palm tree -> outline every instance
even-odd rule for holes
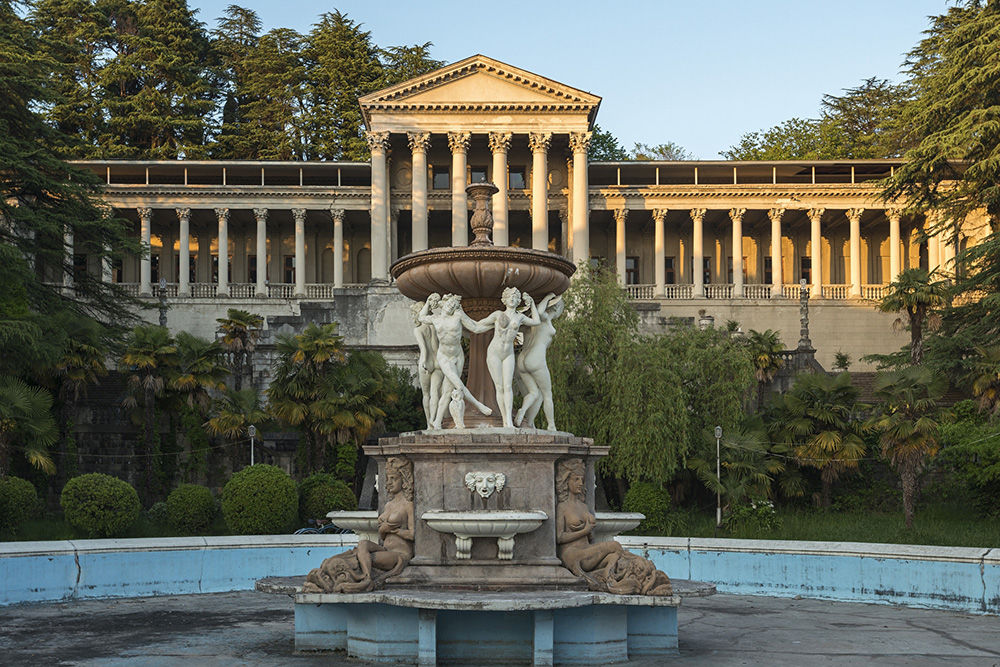
[[[232,445],[249,438],[248,429],[251,424],[260,428],[270,420],[270,415],[262,405],[256,388],[250,387],[242,390],[229,389],[215,401],[214,408],[215,415],[205,423],[210,434],[225,438]],[[235,449],[230,453],[233,460],[245,458]]]
[[[223,361],[223,349],[219,342],[204,339],[182,331],[176,337],[177,354],[175,360],[176,367],[171,369],[169,381],[169,388],[180,396],[188,407],[204,414],[211,406],[210,390],[223,390],[225,386],[224,379],[228,373]]]
[[[946,283],[942,280],[935,280],[935,274],[921,268],[911,268],[901,272],[895,281],[888,286],[887,291],[877,306],[878,310],[891,313],[906,312],[911,335],[910,352],[912,365],[921,364],[923,353],[923,329],[929,313],[946,304],[948,295]],[[897,324],[902,324],[902,319],[897,319]]]
[[[935,456],[939,446],[939,422],[950,417],[950,413],[939,408],[937,403],[947,389],[947,379],[943,374],[923,366],[910,366],[897,371],[881,373],[877,376],[874,387],[876,394],[883,402],[877,415],[872,418],[872,423],[881,433],[882,454],[896,469],[901,476],[906,529],[911,529],[914,519],[918,477],[926,458]]]
[[[980,411],[990,413],[992,417],[1000,413],[1000,344],[990,346],[976,346],[975,350],[979,356],[975,361],[971,375],[973,395],[979,398]]]
[[[233,377],[233,386],[236,391],[241,391],[245,365],[250,363],[260,337],[264,321],[262,316],[238,309],[228,309],[226,318],[220,318],[216,320],[223,335],[220,341],[225,351],[230,357],[231,368]]]
[[[771,425],[775,439],[789,446],[799,464],[819,470],[822,484],[821,501],[823,507],[829,507],[832,487],[846,471],[855,470],[866,453],[864,434],[868,427],[857,413],[858,390],[852,386],[850,374],[842,373],[833,376],[825,374],[806,374],[798,377],[794,386],[786,393],[777,397],[773,406]]]
[[[31,465],[49,474],[56,472],[54,463],[47,453],[47,447],[57,441],[57,425],[51,414],[52,395],[43,388],[29,385],[19,378],[8,376],[0,377],[0,477],[8,476],[9,472],[11,448],[15,443],[19,443]]]
[[[749,331],[747,342],[755,372],[755,376],[758,384],[757,399],[758,410],[762,410],[765,387],[771,382],[784,365],[780,354],[783,350],[783,346],[780,340],[778,332],[769,329],[762,333],[754,330]]]
[[[166,389],[170,371],[176,364],[177,346],[165,327],[150,325],[141,325],[136,327],[127,341],[120,365],[128,375],[127,385],[130,391],[123,402],[125,407],[133,410],[142,407],[142,419],[145,449],[144,456],[145,477],[144,484],[144,500],[148,505],[153,499],[153,474],[156,432],[156,402]]]

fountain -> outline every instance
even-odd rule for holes
[[[476,205],[471,222],[475,237],[469,247],[428,249],[402,257],[390,268],[400,292],[417,302],[413,309],[427,429],[380,439],[364,451],[376,460],[385,488],[378,516],[357,512],[329,515],[378,540],[362,539],[356,549],[329,557],[305,579],[259,581],[258,590],[296,593],[296,649],[346,649],[351,656],[373,661],[399,661],[422,664],[457,663],[601,664],[676,652],[678,598],[673,584],[646,559],[623,550],[612,535],[636,525],[643,515],[594,512],[594,463],[609,451],[590,439],[555,430],[545,353],[575,266],[551,252],[492,246],[489,201],[497,189],[487,182],[466,188]],[[512,408],[515,380],[526,399],[516,416]],[[464,364],[463,335],[470,336],[467,380],[460,378]],[[713,587],[684,583],[686,594],[711,594]],[[533,427],[540,410],[548,429]]]

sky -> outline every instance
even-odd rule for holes
[[[644,0],[594,1],[536,0],[523,5],[469,1],[357,0],[326,2],[318,0],[244,0],[236,3],[256,11],[267,29],[285,26],[306,34],[321,13],[338,9],[371,33],[372,42],[381,47],[432,42],[431,56],[449,64],[478,53],[603,97],[596,122],[629,149],[637,142],[653,145],[673,141],[701,160],[719,159],[719,153],[736,144],[743,134],[776,125],[792,117],[817,118],[823,94],[837,95],[871,77],[901,82],[904,59],[930,25],[928,17],[945,13],[952,3],[947,0]],[[232,0],[188,0],[211,30]]]

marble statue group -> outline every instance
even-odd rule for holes
[[[494,386],[503,426],[533,428],[536,416],[542,411],[546,421],[546,430],[555,431],[551,381],[545,354],[556,332],[551,322],[563,313],[563,299],[550,292],[537,305],[531,295],[514,287],[507,287],[500,298],[504,308],[493,312],[477,322],[462,311],[461,296],[432,294],[426,300],[413,305],[415,335],[419,349],[418,376],[423,395],[423,409],[429,429],[441,429],[444,417],[450,413],[456,428],[464,428],[464,404],[469,404],[486,416],[493,412],[472,394],[462,381],[461,374],[466,359],[462,345],[463,332],[480,333],[494,332],[486,354],[487,367]],[[523,396],[522,406],[514,416],[514,392],[515,384]]]

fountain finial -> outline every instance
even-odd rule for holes
[[[500,190],[493,183],[483,182],[470,185],[466,188],[467,194],[475,200],[475,208],[471,220],[471,226],[475,237],[469,246],[494,246],[491,238],[494,221],[489,205],[492,196]]]

